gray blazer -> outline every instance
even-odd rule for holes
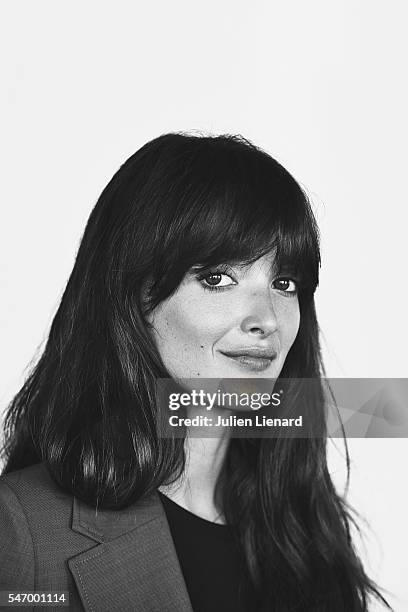
[[[163,507],[158,494],[121,511],[95,510],[60,490],[51,478],[44,464],[37,465],[0,477],[0,590],[25,591],[68,591],[70,599],[69,610],[96,612],[131,612],[193,612]],[[63,610],[68,608],[59,607],[54,609]]]

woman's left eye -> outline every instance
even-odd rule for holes
[[[297,293],[297,283],[293,280],[289,278],[278,278],[273,281],[273,284],[274,288],[284,292],[293,294]]]
[[[224,288],[236,284],[236,282],[227,274],[219,272],[216,272],[207,274],[199,280],[203,283],[202,284],[205,289],[216,290],[220,288]]]

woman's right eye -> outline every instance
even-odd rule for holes
[[[200,281],[205,289],[214,290],[222,289],[236,284],[236,283],[228,274],[217,272],[213,272],[201,277]]]

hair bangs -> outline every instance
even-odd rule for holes
[[[175,290],[186,273],[195,265],[204,269],[224,263],[248,264],[271,252],[275,253],[275,266],[278,272],[291,273],[297,280],[300,288],[312,295],[318,283],[318,272],[320,260],[318,230],[307,196],[295,180],[278,162],[262,151],[232,138],[233,156],[230,148],[223,154],[223,150],[214,152],[209,148],[196,157],[182,177],[172,185],[171,193],[167,196],[166,219],[162,224],[163,231],[156,254],[151,295],[153,307]]]
[[[299,194],[303,201],[282,202],[273,194],[266,195],[254,194],[248,199],[242,197],[242,192],[237,192],[234,198],[210,204],[208,213],[197,219],[197,226],[190,243],[185,242],[181,251],[186,267],[185,271],[192,265],[198,265],[204,268],[223,263],[236,263],[248,265],[270,252],[275,254],[274,265],[277,273],[289,273],[295,276],[302,287],[314,291],[318,283],[320,259],[318,230],[313,217],[309,212],[310,205],[303,193]]]

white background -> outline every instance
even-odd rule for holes
[[[407,12],[404,1],[353,0],[337,1],[318,0],[183,2],[23,1],[3,1],[0,8],[1,108],[1,200],[0,409],[4,408],[23,381],[23,371],[46,335],[71,268],[85,222],[102,188],[123,161],[149,139],[167,131],[192,130],[215,133],[240,133],[266,149],[290,170],[311,195],[322,234],[322,281],[316,297],[328,375],[354,377],[407,377],[407,287],[406,283],[407,161]],[[408,440],[362,440],[350,441],[353,466],[349,500],[371,524],[365,549],[358,545],[371,574],[398,597],[392,600],[398,612],[408,611],[406,497]],[[340,453],[330,451],[330,462],[337,483],[344,481]]]

